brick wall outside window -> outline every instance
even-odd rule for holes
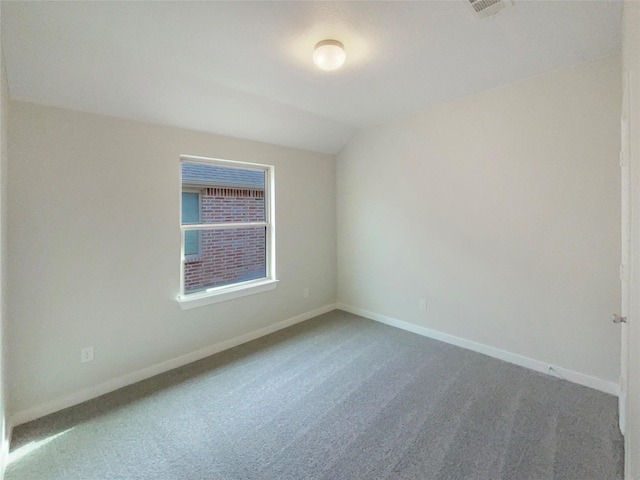
[[[265,241],[266,235],[264,227],[200,231],[200,249],[198,257],[185,261],[185,292],[192,292],[212,287],[225,285],[258,278],[266,277]],[[264,191],[256,189],[206,188],[201,191],[201,223],[242,222],[265,221]]]

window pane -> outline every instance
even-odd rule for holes
[[[201,207],[199,222],[204,223],[247,222],[265,221],[265,171],[260,169],[253,169],[203,164],[191,162],[182,162],[182,183],[183,189],[199,189],[201,193],[200,201]]]
[[[200,219],[199,193],[195,192],[182,192],[182,224],[193,223],[199,223]]]
[[[196,230],[184,231],[185,237],[185,256],[191,256],[198,255],[199,251],[199,231]]]
[[[238,228],[214,230],[199,230],[187,231],[183,233],[196,232],[200,234],[201,253],[195,260],[185,259],[184,272],[184,286],[185,293],[192,293],[214,287],[222,286],[266,277],[266,227],[255,227],[251,228]]]

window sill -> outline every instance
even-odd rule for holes
[[[208,291],[178,296],[177,300],[182,310],[185,310],[246,296],[255,294],[275,289],[279,280],[267,279],[261,279],[259,280],[225,287],[221,287]]]

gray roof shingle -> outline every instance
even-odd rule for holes
[[[264,189],[265,177],[264,171],[241,168],[213,165],[183,161],[181,164],[182,178],[183,183],[192,184],[214,185],[228,187],[248,187]]]

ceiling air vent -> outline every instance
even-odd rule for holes
[[[478,16],[481,17],[485,17],[490,16],[495,14],[511,3],[509,0],[469,0],[469,2]]]

